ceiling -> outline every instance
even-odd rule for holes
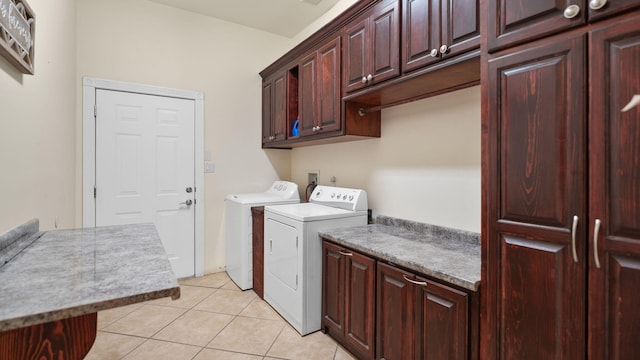
[[[154,2],[213,17],[238,24],[262,30],[289,38],[293,37],[335,5],[340,0],[149,0]]]

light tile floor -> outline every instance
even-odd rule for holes
[[[180,281],[181,297],[176,302],[168,298],[98,312],[98,333],[94,344],[86,359],[183,359],[206,360],[214,359],[247,360],[275,359],[336,360],[355,359],[328,336],[319,331],[302,337],[267,304],[251,290],[241,291],[224,272]]]

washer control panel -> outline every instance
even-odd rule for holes
[[[358,211],[363,211],[367,210],[367,196],[365,191],[361,189],[356,189],[317,185],[310,198],[310,202],[316,203],[322,205],[345,209],[345,210]]]

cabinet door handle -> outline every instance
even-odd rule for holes
[[[367,77],[364,77],[364,75],[361,81],[364,85],[365,84],[367,83]]]
[[[572,238],[572,244],[571,242],[572,248],[572,252],[573,258],[575,263],[578,263],[578,258],[576,248],[576,235],[577,227],[579,219],[577,215],[573,217],[572,232],[571,234]]]
[[[590,0],[589,3],[590,8],[593,10],[598,10],[605,6],[607,4],[607,0]]]
[[[595,220],[594,233],[593,241],[594,247],[594,258],[595,264],[598,269],[600,268],[600,263],[598,253],[598,243],[599,231],[601,226],[601,222],[600,218]]]
[[[571,19],[577,16],[580,12],[580,7],[576,5],[570,5],[565,9],[563,14],[566,19]]]
[[[367,77],[367,82],[371,82],[373,79],[372,73],[371,75],[370,73]]]
[[[438,55],[438,49],[435,48],[430,51],[430,56],[433,57],[437,57]]]
[[[628,111],[637,106],[640,104],[640,94],[635,94],[630,101],[621,111],[624,112]]]
[[[405,275],[403,273],[403,279],[410,283],[421,286],[427,286],[427,282],[420,281],[416,281],[409,278]]]
[[[449,49],[447,45],[445,44],[440,47],[440,49],[439,49],[441,54],[445,54],[448,50]]]
[[[349,252],[346,252],[342,250],[337,251],[342,255],[345,256],[349,256],[349,257],[353,256],[353,254]]]

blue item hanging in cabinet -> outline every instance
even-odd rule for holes
[[[291,132],[292,136],[298,136],[299,134],[299,119],[296,119],[293,125],[292,130]]]

